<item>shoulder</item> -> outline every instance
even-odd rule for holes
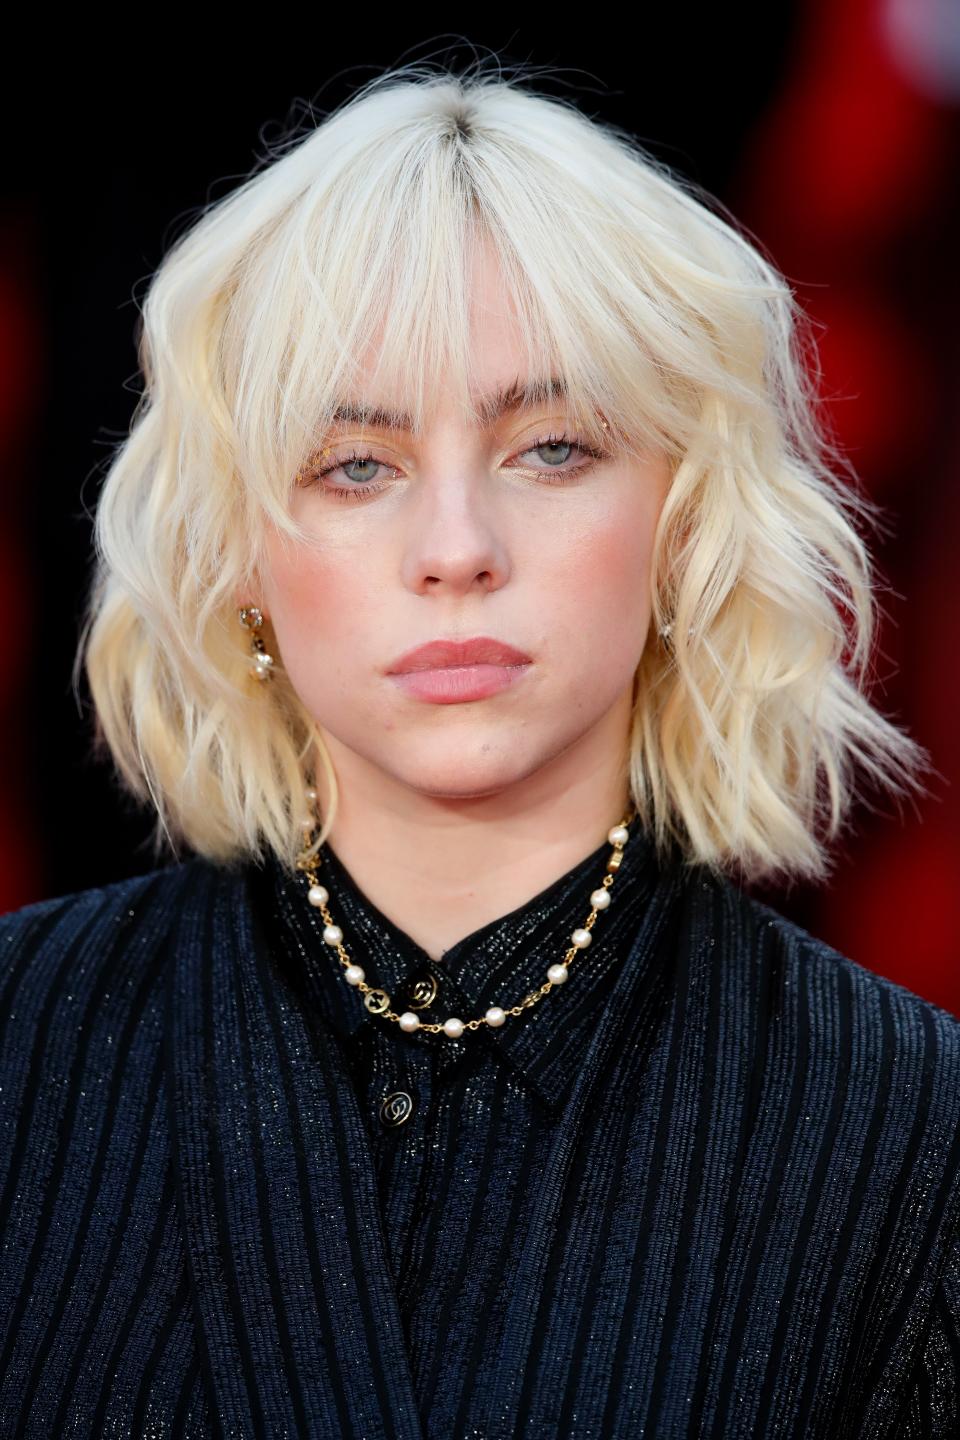
[[[710,946],[722,933],[726,949],[738,967],[743,967],[745,982],[767,986],[772,998],[801,983],[811,1001],[812,1014],[819,1006],[837,1000],[891,1009],[898,1017],[925,1025],[933,1024],[955,1043],[960,1042],[960,1018],[902,985],[871,969],[867,959],[856,961],[790,919],[773,906],[755,898],[731,880],[698,866],[690,875],[689,888],[695,898],[690,908],[694,930],[692,938]]]
[[[22,993],[24,986],[42,988],[65,976],[65,967],[81,967],[84,973],[108,970],[135,952],[144,966],[165,948],[174,927],[192,908],[202,912],[213,887],[234,872],[222,870],[198,856],[113,882],[37,901],[0,915],[0,987],[10,1002],[13,990]]]
[[[155,1094],[162,1083],[171,987],[179,955],[192,952],[191,937],[212,934],[211,918],[218,909],[227,914],[236,900],[235,872],[196,857],[131,877],[32,903],[0,916],[0,1136],[24,1123],[34,1138],[76,1128],[70,1113],[90,1106],[89,1128],[96,1128],[109,1093],[112,1107],[145,1103],[144,1094]],[[0,1137],[0,1171],[8,1154]]]
[[[809,1062],[810,1075],[818,1072],[826,1085],[836,1083],[875,1096],[885,1093],[888,1101],[918,1119],[921,1108],[929,1125],[960,1133],[960,1019],[940,1006],[869,968],[869,964],[844,954],[726,878],[698,872],[690,878],[694,901],[690,907],[691,938],[711,955],[721,946],[729,985],[751,1015],[754,1034],[768,1046],[792,1048]]]

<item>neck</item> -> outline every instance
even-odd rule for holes
[[[597,735],[592,745],[578,744],[529,777],[491,795],[465,798],[422,794],[399,782],[325,735],[338,782],[338,807],[327,841],[368,899],[436,961],[461,938],[523,905],[599,847],[611,827],[626,819],[630,808],[624,748],[612,744],[609,732]],[[318,799],[321,817],[328,812],[329,799],[322,767],[318,767]]]

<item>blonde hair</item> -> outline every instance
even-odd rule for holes
[[[824,877],[828,851],[853,801],[855,765],[898,796],[914,789],[927,752],[875,709],[864,693],[877,617],[872,563],[856,523],[879,518],[817,416],[815,359],[807,322],[785,280],[710,195],[648,154],[632,136],[481,62],[460,73],[422,62],[383,72],[305,134],[292,127],[239,188],[204,209],[153,274],[143,305],[138,349],[145,383],[128,434],[111,458],[95,516],[95,567],[73,677],[84,663],[95,709],[94,754],[110,753],[125,787],[156,810],[155,852],[182,844],[222,864],[262,855],[264,843],[292,867],[303,844],[304,788],[324,765],[333,795],[314,848],[328,836],[336,808],[336,778],[317,726],[279,667],[268,686],[250,676],[249,633],[239,626],[235,595],[261,572],[266,521],[294,540],[303,538],[289,510],[292,485],[357,376],[355,356],[383,325],[377,373],[420,423],[439,373],[472,414],[466,272],[477,239],[492,241],[517,312],[532,375],[560,377],[583,425],[602,412],[618,445],[635,454],[653,445],[671,457],[671,482],[655,536],[651,581],[654,628],[672,622],[672,650],[650,637],[636,671],[628,769],[633,802],[658,848],[744,877]]]

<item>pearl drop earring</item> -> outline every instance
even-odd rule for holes
[[[263,624],[264,618],[260,609],[255,606],[244,606],[239,611],[239,622],[249,631],[253,632],[251,640],[251,647],[254,663],[250,671],[260,680],[271,679],[273,675],[274,657],[267,652],[262,639],[258,633]]]

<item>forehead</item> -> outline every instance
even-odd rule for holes
[[[475,233],[465,256],[465,268],[453,292],[420,307],[396,291],[363,339],[353,340],[352,378],[345,377],[331,416],[331,424],[417,433],[416,418],[458,400],[467,417],[485,429],[516,413],[571,399],[554,347],[544,344],[544,326],[522,321],[514,293],[505,282],[501,262],[489,238]],[[452,351],[446,347],[456,337]]]

